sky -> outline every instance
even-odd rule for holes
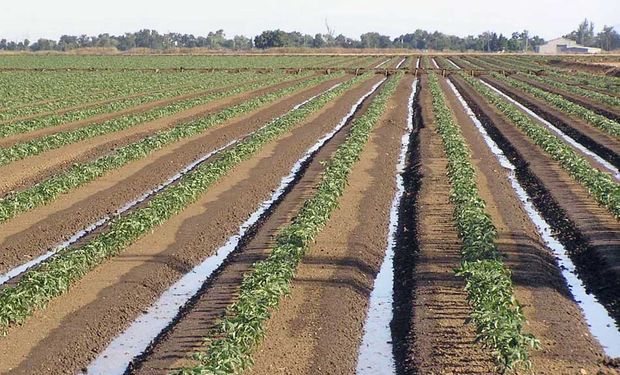
[[[487,29],[508,35],[514,31],[526,29],[546,39],[551,39],[570,32],[586,17],[594,22],[596,32],[604,25],[613,25],[620,33],[620,0],[521,0],[517,1],[491,0],[450,1],[446,0],[394,0],[390,1],[372,0],[315,0],[311,1],[291,0],[286,1],[268,0],[104,0],[100,1],[74,0],[0,0],[0,38],[19,41],[27,38],[33,41],[41,37],[56,39],[62,34],[77,35],[83,34],[94,35],[107,32],[116,35],[145,28],[154,29],[162,33],[169,32],[191,33],[195,35],[205,35],[210,31],[224,29],[228,38],[238,34],[253,36],[264,30],[277,29],[313,34],[326,32],[325,21],[339,34],[357,38],[364,32],[374,31],[394,37],[413,31],[417,28],[462,36],[479,34]]]

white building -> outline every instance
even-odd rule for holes
[[[537,52],[543,54],[560,54],[564,53],[581,54],[591,54],[600,53],[602,49],[598,48],[581,46],[574,41],[569,39],[563,38],[557,38],[548,41],[544,44],[537,47]]]

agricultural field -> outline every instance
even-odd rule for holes
[[[0,332],[0,374],[363,374],[619,374],[620,370],[620,82],[615,67],[620,57],[592,60],[582,57],[511,55],[362,55],[78,56],[60,55],[0,55]]]

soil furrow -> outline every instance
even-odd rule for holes
[[[99,178],[67,194],[61,196],[50,204],[29,211],[0,225],[0,273],[42,254],[57,244],[67,239],[73,234],[104,216],[112,213],[118,208],[139,196],[144,192],[157,186],[188,164],[202,155],[246,134],[256,129],[266,122],[288,111],[296,104],[331,87],[336,81],[330,81],[291,96],[257,112],[252,113],[219,126],[155,152],[146,158],[130,163]],[[33,231],[33,226],[39,230]]]
[[[562,244],[568,249],[578,269],[578,273],[588,289],[594,293],[619,323],[620,319],[619,293],[620,286],[620,224],[607,209],[597,204],[584,187],[576,181],[555,161],[537,146],[513,124],[495,110],[490,105],[459,77],[453,76],[452,81],[481,121],[491,136],[517,168],[517,177],[533,200],[537,208],[553,228]]]
[[[174,103],[197,98],[211,94],[223,92],[247,83],[246,82],[236,84],[230,84],[220,85],[214,84],[212,88],[205,90],[197,90],[181,95],[149,102],[112,112],[100,114],[81,120],[63,123],[58,125],[44,127],[36,130],[10,135],[0,140],[0,147],[10,147],[16,144],[30,141],[48,135],[73,130],[94,123],[100,123],[120,117],[147,111]]]
[[[620,139],[610,135],[587,123],[581,119],[570,116],[561,111],[554,108],[531,95],[520,90],[516,89],[505,83],[485,75],[482,79],[498,88],[512,98],[525,106],[541,117],[548,121],[563,132],[590,150],[616,167],[620,169]],[[576,149],[574,150],[591,161],[595,165],[600,165],[589,156]]]
[[[324,110],[309,119],[282,138],[265,146],[256,156],[236,167],[234,172],[221,179],[196,202],[170,220],[153,234],[143,237],[118,256],[103,264],[81,280],[66,294],[52,301],[44,311],[37,312],[25,325],[11,328],[8,339],[0,341],[0,372],[18,374],[74,373],[86,365],[119,333],[124,329],[166,289],[180,277],[221,245],[224,240],[238,230],[238,226],[271,192],[279,183],[282,176],[287,174],[291,166],[315,140],[333,127],[359,97],[378,81],[378,77],[352,90],[344,97],[333,102]],[[200,335],[193,334],[194,343],[201,342]],[[306,188],[301,184],[297,191]]]
[[[5,194],[11,191],[18,191],[33,185],[38,182],[54,175],[76,163],[81,163],[95,159],[125,145],[138,141],[160,130],[168,129],[176,125],[202,117],[248,100],[295,84],[299,80],[295,80],[269,86],[256,90],[225,98],[186,110],[179,113],[135,126],[119,131],[95,137],[41,153],[0,167],[0,174],[6,177],[1,180],[0,193]]]
[[[603,116],[605,116],[615,121],[620,121],[620,109],[612,106],[603,104],[579,95],[571,93],[566,91],[541,82],[539,82],[519,74],[511,76],[511,77],[519,80],[541,89],[564,97],[564,98],[591,110]]]
[[[475,342],[475,334],[473,325],[466,323],[471,311],[468,303],[464,280],[456,276],[453,270],[460,265],[460,254],[461,244],[453,220],[454,206],[449,200],[451,186],[446,174],[447,162],[442,140],[437,131],[432,110],[431,95],[427,85],[427,77],[422,75],[419,104],[421,108],[421,121],[419,133],[420,183],[416,217],[417,249],[409,250],[417,252],[410,303],[412,315],[404,350],[406,357],[401,364],[400,372],[406,374],[429,374],[452,373],[483,374],[493,373],[494,366],[490,354]]]
[[[346,138],[350,126],[347,125],[328,143],[316,154],[304,173],[293,188],[262,223],[253,236],[234,254],[230,261],[210,282],[194,301],[192,306],[187,310],[182,318],[152,349],[141,361],[131,373],[144,374],[166,374],[170,370],[190,363],[189,354],[200,349],[203,344],[202,337],[208,334],[226,310],[235,300],[244,274],[250,271],[253,263],[266,257],[274,244],[273,240],[279,229],[288,224],[307,198],[313,194],[324,167],[322,163],[328,160],[336,149]],[[363,114],[374,95],[366,100],[353,117]],[[340,120],[336,117],[328,123],[335,124]],[[347,113],[343,111],[338,114],[341,118]],[[359,98],[362,94],[357,94],[354,98]]]
[[[369,296],[384,256],[390,207],[394,192],[394,177],[401,136],[405,131],[408,111],[407,104],[413,77],[408,75],[400,84],[388,105],[388,109],[374,131],[368,144],[351,173],[348,186],[340,200],[340,204],[327,225],[307,252],[292,283],[291,297],[284,300],[267,324],[267,336],[255,353],[255,365],[246,373],[253,374],[306,374],[325,373],[342,374],[355,372],[358,349],[362,336]]]
[[[143,91],[122,95],[119,96],[119,93],[112,93],[112,90],[100,91],[99,92],[95,91],[91,94],[103,93],[108,94],[109,92],[112,96],[105,99],[101,99],[93,101],[89,101],[44,112],[41,112],[23,116],[15,117],[6,120],[0,121],[0,125],[21,121],[34,119],[51,115],[58,115],[78,110],[82,110],[112,103],[118,101],[146,96],[154,93],[158,93],[167,91],[183,89],[183,88],[192,87],[192,83],[186,83],[178,86],[173,85],[163,86],[155,90]],[[200,89],[195,86],[195,93]]]
[[[577,373],[582,368],[592,374],[604,369],[601,365],[604,356],[600,345],[590,333],[579,308],[573,299],[553,255],[543,244],[532,222],[524,211],[507,177],[506,172],[486,145],[482,137],[445,81],[441,80],[446,97],[464,136],[470,147],[472,159],[476,172],[478,189],[481,197],[485,200],[487,211],[491,216],[500,236],[496,241],[499,252],[506,256],[504,262],[513,273],[512,277],[515,288],[515,295],[523,307],[528,323],[525,329],[536,336],[541,342],[542,349],[531,352],[534,373],[539,374]]]

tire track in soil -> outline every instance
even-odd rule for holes
[[[453,220],[454,206],[449,200],[451,186],[446,174],[447,160],[435,123],[427,76],[423,74],[418,105],[422,108],[419,126],[419,173],[421,177],[416,216],[417,249],[397,247],[398,257],[416,252],[414,270],[400,270],[399,274],[413,273],[412,288],[409,293],[410,300],[403,299],[397,302],[412,305],[399,307],[412,313],[407,335],[403,339],[401,352],[396,355],[400,374],[485,374],[494,373],[494,366],[490,354],[475,342],[474,326],[466,322],[471,312],[467,299],[464,280],[456,276],[453,269],[460,265],[461,255],[461,244]]]
[[[549,92],[559,95],[572,102],[582,106],[610,119],[616,121],[620,121],[620,109],[609,105],[604,104],[582,96],[568,92],[568,91],[551,86],[551,85],[536,81],[527,77],[518,74],[510,77],[517,79],[530,85]]]
[[[262,109],[207,130],[202,133],[163,148],[142,159],[130,163],[120,168],[110,171],[103,176],[60,196],[54,201],[24,213],[12,219],[0,224],[0,273],[40,255],[56,245],[68,239],[72,234],[114,211],[126,203],[165,181],[185,166],[205,153],[215,149],[258,128],[268,121],[286,112],[296,104],[325,90],[343,79],[336,79],[321,84],[290,96]]]
[[[66,372],[74,373],[85,366],[172,284],[221,245],[224,240],[238,231],[238,225],[246,219],[280,182],[281,177],[289,172],[290,168],[314,141],[330,130],[344,115],[355,101],[370,89],[381,77],[377,77],[353,89],[280,139],[265,146],[256,156],[236,167],[234,171],[217,182],[196,202],[169,220],[155,232],[143,237],[120,254],[98,267],[73,286],[67,293],[51,301],[45,310],[38,311],[22,326],[12,327],[6,340],[0,340],[0,373],[19,374],[42,374]],[[240,254],[246,268],[252,263],[256,254]],[[192,334],[182,340],[193,340],[195,346],[203,342],[200,334]],[[227,305],[221,298],[229,295],[221,295],[213,306],[223,311]],[[301,182],[294,190],[299,195],[312,187]],[[275,216],[276,225],[281,225],[285,217]],[[302,204],[299,196],[292,200],[291,204]],[[344,132],[339,136],[344,140]],[[231,265],[241,265],[240,261]]]
[[[579,276],[584,282],[589,291],[593,292],[610,313],[616,322],[620,322],[620,251],[620,222],[604,207],[598,205],[583,186],[577,182],[555,161],[535,144],[513,124],[493,108],[479,95],[459,77],[453,76],[451,79],[469,105],[479,118],[486,130],[517,168],[517,177],[533,200],[538,210],[554,230],[560,241],[568,250],[577,268]]]
[[[140,140],[158,131],[168,129],[184,122],[188,122],[251,99],[297,83],[301,79],[296,79],[228,97],[217,100],[162,118],[130,127],[126,129],[90,138],[58,148],[46,151],[38,155],[31,156],[0,167],[0,175],[5,176],[0,183],[0,195],[4,195],[9,192],[22,190],[56,174],[68,168],[75,163],[81,163],[92,160],[109,153],[115,149]]]
[[[530,351],[533,365],[533,372],[537,374],[561,374],[578,373],[582,368],[589,373],[596,374],[606,369],[601,364],[604,356],[601,346],[591,334],[578,306],[574,301],[553,255],[544,245],[536,229],[517,198],[504,170],[486,144],[462,106],[444,80],[440,80],[443,89],[453,113],[470,148],[480,194],[486,203],[486,208],[498,230],[499,237],[496,241],[499,252],[506,256],[504,263],[513,273],[512,277],[515,289],[515,296],[522,306],[527,320],[526,331],[535,335],[541,342],[542,350]]]
[[[583,120],[571,116],[550,106],[531,95],[521,90],[516,89],[507,84],[496,79],[485,76],[483,80],[497,88],[535,113],[590,150],[616,167],[620,169],[620,138],[615,137],[606,133],[593,125],[587,123]],[[588,160],[595,166],[600,166],[600,163],[590,156],[571,146],[576,152]],[[539,124],[540,122],[527,114],[525,114]],[[606,169],[598,168],[604,171],[609,171]]]
[[[390,208],[395,189],[395,171],[393,167],[397,162],[401,138],[406,129],[407,107],[413,76],[408,75],[401,81],[382,118],[375,128],[367,145],[351,173],[347,188],[339,201],[339,207],[302,260],[292,284],[290,298],[285,298],[267,324],[267,333],[264,341],[258,348],[254,356],[255,364],[246,374],[312,374],[321,373],[342,374],[355,372],[359,345],[362,338],[369,297],[376,275],[379,271],[385,252]]]

